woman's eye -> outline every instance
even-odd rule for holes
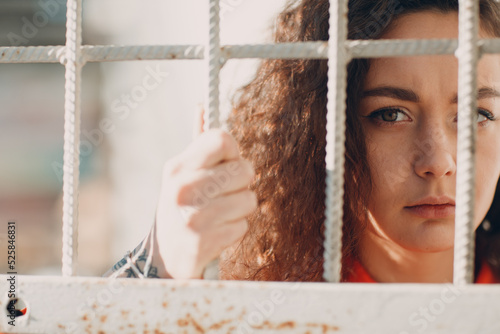
[[[487,110],[479,108],[478,110],[477,117],[477,121],[478,125],[483,127],[488,125],[490,121],[496,121],[497,119],[494,114]],[[458,120],[458,115],[456,115],[454,121],[457,122]]]
[[[482,109],[478,109],[478,117],[477,122],[480,124],[485,124],[489,121],[495,121],[496,119],[496,117],[490,112],[486,110]]]
[[[391,109],[384,109],[376,111],[369,115],[370,118],[380,121],[391,123],[410,120],[410,119],[402,110],[394,108],[389,108]]]
[[[488,120],[488,118],[482,114],[480,113],[478,113],[478,118],[477,122],[480,123],[484,122],[484,121]]]

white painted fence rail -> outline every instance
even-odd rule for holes
[[[5,314],[0,315],[0,332],[19,333],[204,333],[308,333],[335,334],[339,333],[406,334],[412,333],[500,334],[500,286],[472,285],[457,287],[453,285],[425,284],[339,284],[309,283],[269,283],[226,281],[183,281],[85,278],[43,278],[19,276],[19,296],[28,304],[28,314],[16,319],[16,328],[5,327]],[[6,288],[6,278],[1,276],[0,291]],[[0,307],[5,308],[5,299],[1,299]]]

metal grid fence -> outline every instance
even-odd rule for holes
[[[0,331],[31,333],[102,333],[106,332],[155,333],[243,333],[284,331],[298,333],[415,333],[419,332],[446,333],[499,333],[500,327],[497,317],[500,307],[500,286],[471,286],[473,274],[474,242],[473,236],[475,125],[474,121],[477,63],[480,55],[486,53],[500,53],[500,39],[479,40],[477,34],[479,23],[478,0],[460,0],[459,40],[395,40],[359,41],[347,40],[347,0],[330,1],[330,41],[278,44],[244,45],[220,45],[219,30],[219,0],[209,0],[209,45],[195,45],[81,46],[81,0],[67,0],[67,46],[43,47],[0,47],[0,63],[62,63],[66,67],[64,153],[63,258],[63,278],[18,277],[18,294],[28,306],[27,315],[17,318],[16,327],[8,326],[4,312],[0,312]],[[80,107],[81,71],[86,62],[181,59],[206,59],[208,78],[206,128],[219,127],[219,73],[226,60],[237,58],[290,59],[299,58],[328,59],[327,154],[325,269],[325,280],[338,283],[340,276],[340,264],[345,140],[346,65],[352,58],[361,58],[448,54],[455,54],[459,60],[458,163],[454,285],[426,284],[393,284],[389,285],[243,282],[109,279],[76,277],[77,256]],[[4,310],[9,299],[1,295],[0,305]],[[4,291],[5,279],[1,279],[0,291]]]

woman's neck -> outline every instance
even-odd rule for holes
[[[453,260],[454,252],[453,248],[440,252],[428,253],[411,251],[403,248],[393,242],[388,240],[371,229],[367,228],[361,240],[358,254],[360,262],[373,279],[378,282],[397,283],[405,283],[409,282],[418,283],[451,283],[453,280]]]

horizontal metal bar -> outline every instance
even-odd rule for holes
[[[491,54],[500,53],[500,38],[497,38],[493,39],[484,39],[479,41],[479,45],[481,46],[481,52],[485,54]]]
[[[82,46],[82,56],[86,62],[101,62],[118,61],[141,60],[187,59],[204,59],[204,46],[196,45],[168,45],[164,46],[140,45],[138,46]],[[64,63],[65,50],[65,46],[45,46],[41,47],[0,47],[0,63]]]
[[[453,54],[456,50],[458,46],[458,41],[453,39],[437,39],[435,40],[373,40],[369,41],[365,40],[349,41],[347,43],[351,58],[371,58],[388,57],[401,56],[424,55],[432,55]]]
[[[388,323],[393,333],[499,333],[500,285],[469,285],[461,286],[430,284],[338,284],[316,283],[273,283],[226,281],[195,281],[112,279],[75,277],[61,278],[17,276],[16,295],[27,304],[27,315],[16,318],[15,327],[8,325],[8,319],[4,311],[0,312],[0,332],[45,333],[143,333],[277,333],[387,333]],[[9,291],[8,277],[0,275],[0,291]],[[5,310],[7,300],[4,294],[0,302],[0,309]]]
[[[86,62],[100,62],[145,60],[204,59],[204,45],[136,45],[134,46],[83,46],[83,56]],[[443,39],[439,40],[350,40],[346,42],[350,58],[367,58],[400,56],[423,55],[454,54],[459,42],[454,39]],[[328,47],[327,42],[301,42],[299,43],[263,44],[247,45],[226,45],[221,47],[223,60],[228,59],[257,58],[268,59],[328,59]],[[37,47],[0,47],[0,63],[64,63],[64,46],[39,46]],[[478,42],[483,53],[500,53],[500,39],[483,39]]]
[[[60,58],[64,56],[65,50],[65,46],[38,46],[34,47],[0,47],[0,63],[58,63]]]
[[[153,60],[176,59],[204,59],[204,45],[169,45],[161,46],[145,45],[143,46],[84,46],[84,57],[87,62],[116,61],[141,60]]]
[[[146,45],[144,46],[83,46],[83,56],[86,62],[97,62],[143,60],[188,59],[204,59],[204,45],[174,45],[158,46]],[[295,58],[327,58],[327,42],[307,42],[302,43],[263,44],[257,45],[232,45],[222,46],[222,57],[227,59],[232,58],[282,58],[286,59]],[[64,62],[64,46],[48,46],[44,47],[0,47],[0,63],[51,63]]]
[[[268,59],[328,59],[328,42],[301,42],[299,43],[262,44],[250,45],[228,45],[222,47],[223,54],[226,59],[259,58]]]

